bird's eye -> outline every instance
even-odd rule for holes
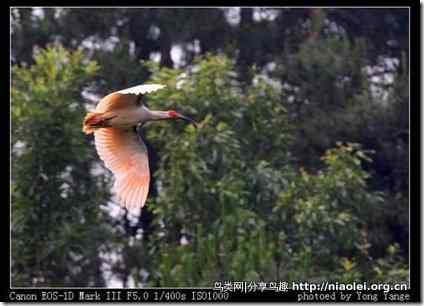
[[[139,107],[143,105],[143,97],[142,95],[138,95],[135,103],[137,103],[135,104]]]

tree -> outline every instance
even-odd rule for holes
[[[105,216],[99,208],[98,203],[110,196],[104,187],[109,184],[103,175],[93,176],[92,172],[95,165],[94,155],[88,141],[81,132],[81,122],[85,109],[81,93],[98,69],[97,63],[90,61],[86,61],[82,52],[70,52],[60,47],[51,47],[38,53],[35,57],[33,65],[27,68],[14,66],[12,72],[12,253],[12,282],[14,286],[82,286],[89,285],[104,286],[104,281],[101,269],[100,251],[104,242],[111,234],[106,222]]]
[[[150,96],[149,105],[157,109],[178,108],[184,113],[204,116],[197,130],[187,125],[150,125],[144,135],[159,151],[160,163],[154,179],[159,194],[147,204],[153,209],[155,230],[151,239],[146,242],[140,237],[134,240],[132,250],[144,250],[144,264],[136,268],[126,267],[132,272],[132,278],[139,279],[148,272],[145,281],[152,286],[211,286],[215,280],[277,280],[313,279],[326,276],[335,280],[368,280],[377,277],[376,271],[391,261],[384,256],[374,260],[369,251],[372,246],[369,239],[368,224],[384,201],[384,193],[370,191],[368,184],[369,175],[363,168],[363,164],[371,161],[369,153],[356,144],[341,144],[325,153],[318,171],[297,170],[292,163],[288,150],[292,132],[287,113],[279,101],[280,93],[262,80],[246,88],[238,82],[234,62],[223,56],[207,56],[196,60],[194,65],[184,70],[161,68],[151,64],[152,83],[166,84],[168,88]],[[408,277],[404,261],[397,261],[396,273],[401,281]],[[319,264],[320,270],[313,269]]]
[[[347,141],[361,143],[366,149],[375,151],[374,163],[367,165],[367,169],[374,174],[371,183],[374,190],[385,191],[389,194],[380,213],[370,225],[370,239],[375,243],[374,254],[380,256],[386,252],[387,244],[394,239],[401,245],[404,252],[408,253],[408,207],[408,125],[408,69],[405,55],[394,61],[388,54],[380,53],[380,58],[370,55],[370,49],[375,47],[368,35],[356,37],[353,33],[331,26],[332,16],[345,12],[323,10],[312,18],[311,33],[316,33],[298,45],[298,50],[286,49],[274,73],[276,77],[280,78],[283,85],[283,99],[290,115],[290,123],[296,127],[291,150],[300,165],[314,168],[320,165],[319,157],[330,147],[334,146],[338,141]],[[328,12],[329,19],[324,18]],[[402,20],[401,13],[398,17]]]

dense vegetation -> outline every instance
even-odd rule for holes
[[[408,281],[409,147],[408,11],[404,9],[123,9],[21,9],[12,9],[12,280],[15,286],[211,286],[217,280],[283,280]],[[153,179],[147,204],[141,215],[133,215],[120,207],[111,190],[113,178],[98,159],[92,139],[81,132],[81,123],[87,109],[93,107],[101,96],[112,91],[147,82],[166,84],[167,88],[148,96],[148,106],[153,109],[176,109],[197,119],[199,129],[179,122],[148,123],[141,132],[148,145]]]

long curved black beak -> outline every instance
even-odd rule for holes
[[[194,127],[197,128],[197,122],[194,120],[188,117],[178,113],[177,116],[177,118],[191,123],[191,125],[192,123]]]

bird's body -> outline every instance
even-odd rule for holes
[[[121,200],[122,205],[128,208],[140,208],[144,206],[148,194],[150,179],[147,148],[134,129],[139,124],[148,121],[170,119],[181,119],[196,123],[192,120],[174,111],[153,111],[147,108],[142,102],[144,94],[158,90],[165,86],[157,84],[146,84],[111,93],[103,98],[96,107],[95,112],[88,113],[84,119],[83,130],[86,134],[94,133],[96,149],[100,157],[105,163],[106,167],[112,171],[116,177],[115,186],[117,193]]]

